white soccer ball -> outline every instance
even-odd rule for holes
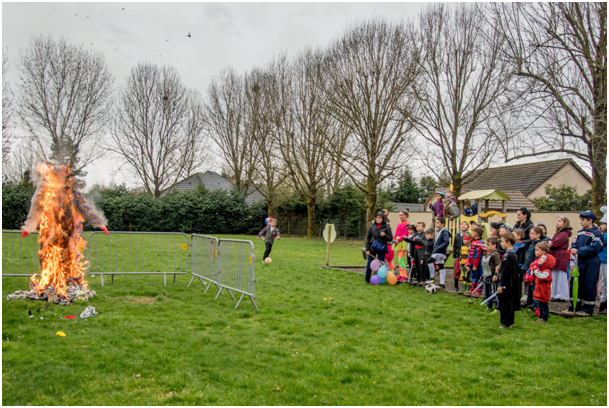
[[[436,285],[432,284],[427,284],[425,288],[426,292],[430,294],[433,294],[437,292],[438,288]]]
[[[272,259],[269,257],[268,257],[263,261],[266,263],[272,263]]]

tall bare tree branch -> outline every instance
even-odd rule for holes
[[[108,144],[108,149],[118,154],[119,158],[142,183],[148,193],[158,198],[164,190],[183,178],[198,170],[211,159],[206,147],[206,141],[203,130],[203,104],[198,92],[185,88],[176,69],[172,67],[159,67],[150,63],[141,63],[133,68],[118,96],[114,125],[111,132],[113,144]]]

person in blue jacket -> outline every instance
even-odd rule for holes
[[[445,289],[445,274],[444,263],[447,257],[447,249],[450,243],[451,234],[445,227],[446,222],[444,217],[437,217],[435,224],[437,232],[431,256],[428,261],[428,266],[430,273],[430,279],[425,283],[432,283],[435,278],[435,265],[438,265],[440,277],[440,286]]]
[[[607,206],[603,206],[599,209],[603,212],[603,217],[598,224],[600,224],[599,229],[603,235],[603,251],[599,255],[600,262],[601,288],[601,296],[599,310],[599,314],[607,314]]]
[[[580,223],[583,228],[579,231],[571,247],[571,254],[577,256],[577,264],[579,271],[579,286],[577,296],[577,303],[574,311],[573,304],[571,301],[569,308],[563,312],[568,315],[591,316],[594,308],[596,296],[596,286],[598,281],[600,269],[600,260],[599,255],[603,249],[603,237],[601,232],[593,224],[597,217],[591,210],[586,212],[579,212],[580,218]],[[573,295],[573,277],[570,278],[570,291]]]

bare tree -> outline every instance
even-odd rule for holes
[[[606,203],[607,147],[607,6],[606,2],[592,3],[529,3],[497,4],[493,6],[493,23],[505,36],[505,57],[509,59],[513,71],[520,79],[524,107],[520,119],[525,130],[520,138],[505,146],[505,153],[508,161],[528,157],[558,153],[568,154],[588,162],[592,169],[592,202],[595,212]]]
[[[25,182],[30,182],[30,174],[34,168],[35,155],[28,144],[27,140],[18,137],[12,144],[9,156],[5,163],[3,160],[3,181],[6,181],[14,183]]]
[[[10,151],[10,146],[12,139],[11,118],[12,120],[12,93],[7,79],[8,65],[8,50],[5,46],[2,53],[2,154],[3,166],[7,162]]]
[[[484,19],[484,5],[478,4],[449,5],[435,2],[420,13],[420,27],[419,36],[422,47],[421,68],[422,76],[415,88],[419,105],[414,118],[418,134],[428,143],[424,144],[417,143],[415,147],[426,167],[439,179],[444,172],[448,174],[456,196],[460,196],[465,171],[488,167],[501,151],[500,142],[511,137],[510,128],[504,126],[504,116],[509,113],[508,104],[508,95],[511,78],[509,66],[500,56],[504,38]]]
[[[187,89],[182,83],[176,68],[166,66],[161,68],[151,63],[140,63],[132,70],[119,94],[114,124],[111,133],[114,144],[108,146],[109,150],[117,153],[130,172],[141,181],[148,193],[158,197],[164,189],[197,170],[210,159],[206,147],[203,129],[204,120],[202,100],[196,91]]]
[[[276,103],[280,113],[276,119],[279,129],[277,133],[280,152],[292,185],[307,207],[308,217],[307,238],[316,237],[315,226],[316,209],[322,198],[322,190],[328,180],[328,174],[324,169],[329,168],[333,170],[334,164],[331,156],[322,146],[325,136],[328,132],[333,120],[324,105],[327,101],[324,94],[315,84],[323,63],[323,52],[306,48],[295,60],[284,75],[279,74],[275,77],[273,94],[278,98]]]
[[[234,179],[236,186],[241,193],[246,194],[251,193],[252,179],[255,167],[254,158],[258,155],[252,142],[252,133],[246,131],[245,122],[245,87],[244,78],[238,74],[231,68],[222,71],[218,77],[214,78],[209,86],[205,106],[205,132],[217,145],[224,160],[229,177]]]
[[[279,151],[280,147],[278,143],[277,133],[279,129],[277,121],[281,107],[277,104],[278,100],[275,82],[282,80],[277,76],[286,76],[288,65],[287,56],[284,54],[268,63],[265,68],[255,68],[245,75],[245,125],[257,153],[254,157],[254,169],[252,181],[255,188],[263,196],[267,203],[269,216],[275,217],[275,210],[279,202],[283,184],[287,176],[285,169],[285,164]]]
[[[70,165],[75,174],[85,176],[84,168],[104,153],[99,147],[108,122],[113,79],[102,54],[86,50],[81,46],[69,44],[61,37],[57,42],[51,37],[36,36],[31,39],[30,46],[20,57],[18,65],[20,73],[20,82],[17,95],[18,113],[22,127],[40,159]]]
[[[328,101],[329,111],[337,121],[348,129],[350,137],[342,158],[338,163],[357,188],[366,193],[367,221],[374,219],[378,187],[406,158],[404,154],[410,150],[400,149],[408,140],[407,136],[412,128],[410,120],[410,107],[414,105],[410,89],[418,74],[418,53],[415,41],[415,31],[412,25],[401,22],[392,25],[379,17],[351,26],[344,35],[330,46],[318,82]],[[325,146],[332,152],[337,151],[336,140],[327,136]]]

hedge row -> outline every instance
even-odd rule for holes
[[[148,194],[130,192],[122,186],[116,188],[99,191],[84,195],[107,217],[107,228],[112,231],[135,231],[174,232],[216,234],[256,234],[264,225],[264,220],[267,215],[267,208],[264,202],[249,206],[242,195],[237,192],[209,191],[200,186],[198,189],[186,192],[175,192],[158,199]],[[365,195],[354,187],[347,185],[320,202],[316,214],[316,223],[328,219],[335,219],[350,225],[353,230],[344,235],[359,236],[359,226],[365,225]],[[2,201],[2,229],[19,229],[26,219],[34,189],[31,185],[3,184]],[[306,205],[295,195],[278,207],[276,212],[282,227],[289,221],[301,221],[305,226],[308,215]],[[388,194],[379,193],[378,208],[388,207],[390,199]],[[86,230],[93,227],[85,225]]]

